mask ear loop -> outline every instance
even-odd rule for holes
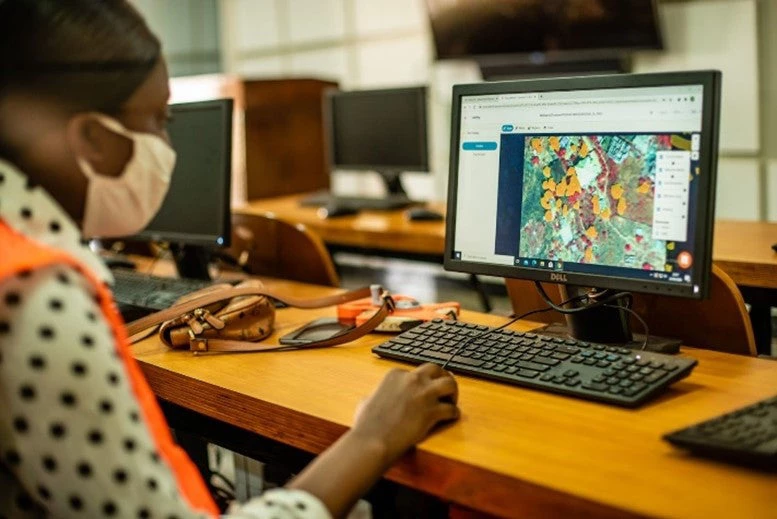
[[[124,127],[118,120],[104,114],[97,112],[92,112],[88,114],[96,120],[108,130],[132,141],[134,149],[134,140],[132,137],[131,132]],[[85,175],[89,181],[98,176],[105,176],[97,172],[89,161],[78,155],[76,155],[76,161],[84,175]]]

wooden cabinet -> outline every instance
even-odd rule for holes
[[[171,79],[171,103],[189,102],[228,97],[235,100],[233,147],[233,183],[232,198],[233,206],[241,205],[244,201],[329,188],[329,170],[324,129],[323,101],[326,90],[338,87],[337,83],[314,79],[247,79],[232,75],[206,75]]]

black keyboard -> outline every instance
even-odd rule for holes
[[[675,445],[689,450],[700,455],[719,459],[745,465],[777,470],[777,396],[770,398],[680,430],[668,434],[663,438]]]
[[[492,328],[464,322],[435,319],[401,334],[376,347],[371,351],[382,357],[418,364],[429,362],[443,364],[465,340],[472,339],[447,366],[451,371],[520,386],[628,407],[635,407],[656,396],[665,388],[690,374],[697,361],[693,359],[590,343],[574,340]]]
[[[125,269],[116,269],[112,271],[115,281],[113,288],[114,299],[120,306],[127,305],[151,311],[163,310],[173,305],[180,297],[214,284],[213,281],[179,278],[170,278],[154,276]]]
[[[408,206],[414,203],[405,195],[390,195],[380,198],[370,198],[350,196],[339,196],[326,192],[320,192],[309,196],[301,200],[300,204],[303,206],[313,206],[317,207],[326,206],[332,204],[355,210],[383,210],[400,209]]]

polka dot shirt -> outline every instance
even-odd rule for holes
[[[177,490],[172,472],[155,450],[151,435],[143,420],[109,328],[93,298],[95,294],[88,282],[69,267],[57,266],[29,272],[0,281],[0,519],[54,517],[192,518],[201,516],[189,509]],[[25,176],[0,160],[0,218],[17,231],[73,255],[107,283],[113,281],[110,273],[89,249],[81,244],[80,231],[46,191],[27,182]],[[304,519],[329,517],[329,513],[317,498],[300,491],[278,489],[241,506],[233,506],[230,517],[251,518]],[[0,255],[14,254],[0,243]]]

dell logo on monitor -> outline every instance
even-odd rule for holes
[[[550,273],[550,281],[561,282],[567,282],[567,277],[565,274],[561,273]]]

